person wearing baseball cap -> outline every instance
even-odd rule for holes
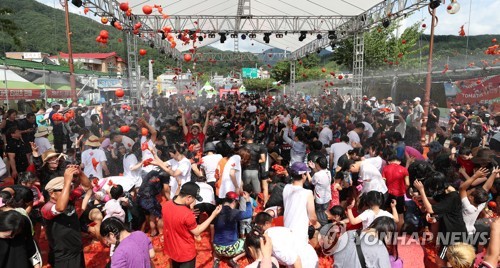
[[[244,239],[239,239],[238,234],[238,225],[241,220],[251,219],[253,214],[253,210],[250,196],[247,192],[243,192],[241,199],[237,192],[231,191],[226,193],[221,212],[214,220],[214,235],[213,239],[215,260],[214,261],[214,266],[220,262],[219,257],[230,258],[229,263],[230,267],[238,267],[237,261],[244,256]],[[240,204],[240,209],[236,208],[238,203]]]
[[[41,209],[41,214],[46,224],[45,229],[49,245],[49,262],[52,267],[85,267],[82,239],[79,219],[72,199],[79,198],[72,193],[74,175],[78,177],[83,187],[88,189],[92,187],[88,177],[83,174],[77,166],[71,166],[66,169],[63,177],[56,177],[49,181],[45,186],[45,190],[49,193],[50,199]]]
[[[421,98],[419,97],[417,97],[413,99],[414,103],[413,114],[412,112],[411,118],[413,126],[420,132],[421,129],[422,119],[424,111],[424,110],[421,104]]]
[[[291,165],[290,171],[292,179],[292,183],[286,185],[283,191],[284,215],[284,226],[291,229],[300,236],[301,240],[307,243],[309,236],[309,223],[316,228],[320,227],[315,211],[314,197],[312,191],[303,188],[304,182],[308,179],[312,179],[309,173],[309,169],[305,163],[301,162],[296,162]]]
[[[202,201],[200,194],[200,188],[195,182],[185,182],[182,186],[177,196],[170,200],[162,203],[163,232],[164,236],[164,252],[171,258],[171,267],[179,267],[194,268],[196,264],[196,257],[197,253],[195,245],[195,236],[198,236],[209,227],[210,224],[221,211],[222,206],[218,205],[211,215],[202,223],[198,225],[194,214],[190,208],[197,201]]]

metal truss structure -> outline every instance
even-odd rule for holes
[[[194,61],[199,62],[213,62],[213,63],[222,61],[223,62],[241,62],[258,61],[260,56],[265,56],[267,60],[272,61],[276,61],[281,60],[286,58],[289,53],[268,53],[264,54],[260,53],[252,53],[246,52],[233,54],[225,53],[203,53],[199,52],[199,53],[194,54]]]
[[[127,48],[126,46],[127,52],[127,69],[128,73],[127,74],[129,89],[132,99],[136,99],[138,104],[141,100],[141,91],[139,87],[140,75],[140,68],[138,63],[137,46],[137,37],[134,35],[126,34]]]
[[[182,54],[178,48],[172,48],[159,31],[168,25],[175,34],[187,29],[205,34],[215,34],[219,33],[234,34],[276,34],[283,35],[300,33],[315,34],[322,34],[326,37],[319,39],[315,39],[301,47],[294,47],[292,53],[282,57],[291,59],[291,83],[293,91],[295,80],[295,61],[309,54],[325,47],[334,45],[336,41],[356,36],[355,40],[354,77],[353,89],[361,91],[363,70],[363,42],[362,33],[373,27],[386,24],[395,19],[409,14],[428,5],[428,0],[385,0],[358,15],[352,16],[347,15],[311,16],[280,15],[276,16],[251,14],[251,0],[238,0],[237,14],[229,16],[207,15],[173,15],[166,17],[159,15],[137,15],[127,16],[119,8],[120,3],[116,0],[85,0],[86,6],[92,12],[100,16],[105,16],[120,22],[128,35],[133,36],[133,26],[138,22],[142,23],[141,32],[144,41],[148,42],[163,53],[168,54],[178,60],[179,65],[182,60]],[[254,54],[239,53],[237,57],[220,54],[199,53],[194,57],[199,61],[227,61],[231,60],[242,61],[253,60]],[[137,79],[140,75],[134,66],[137,62],[137,44],[131,46],[128,50],[129,63],[133,64],[128,73],[130,78]],[[238,38],[235,38],[235,52],[239,52]],[[129,44],[137,38],[127,38]],[[327,38],[326,32],[331,37],[333,31],[335,38]],[[210,40],[203,45],[211,44]]]
[[[354,35],[353,58],[353,70],[352,91],[352,95],[355,100],[360,99],[362,95],[363,74],[364,54],[364,37],[363,32],[359,32]]]
[[[290,56],[293,59],[298,59],[318,50],[332,45],[337,40],[351,37],[356,33],[363,32],[373,27],[381,25],[384,21],[388,21],[405,16],[421,8],[428,6],[428,0],[386,0],[358,16],[349,18],[342,24],[337,27],[333,28],[336,32],[336,38],[332,40],[326,38],[313,40],[302,47],[294,51]]]

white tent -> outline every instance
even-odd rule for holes
[[[198,95],[200,95],[204,92],[206,93],[209,98],[213,95],[216,95],[217,93],[217,92],[213,86],[207,81],[203,87],[198,91]]]

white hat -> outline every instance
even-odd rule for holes
[[[456,109],[452,108],[448,111],[451,113],[455,112],[455,110]]]
[[[416,97],[416,99],[415,97],[413,101],[416,102],[414,101],[419,101],[420,103],[421,99],[420,97]]]
[[[372,101],[376,101],[376,98],[374,97],[372,97],[368,100]]]

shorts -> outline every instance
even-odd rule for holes
[[[323,226],[327,224],[328,222],[328,218],[326,212],[328,209],[330,203],[329,202],[324,204],[319,204],[315,203],[315,210],[317,217],[318,222]]]
[[[250,233],[251,229],[252,229],[251,222],[252,219],[250,218],[251,219],[246,219],[239,221],[240,227],[239,225],[240,233],[241,235],[245,235],[249,233]]]
[[[160,218],[162,217],[161,208],[162,210],[161,205],[156,198],[146,197],[139,197],[138,199],[140,207],[146,211],[146,214],[152,215],[157,217]]]
[[[400,214],[404,214],[405,208],[405,201],[404,196],[396,196],[389,194],[385,202],[385,207],[391,214],[391,203],[393,199],[395,199],[397,203],[396,205],[396,209],[399,215]]]
[[[244,247],[244,239],[238,239],[233,245],[225,246],[218,245],[214,244],[213,246],[215,252],[217,256],[224,257],[228,258],[233,257],[242,253],[245,252]]]
[[[435,133],[436,131],[437,126],[437,122],[430,122],[428,121],[426,125],[427,129],[428,132]]]

